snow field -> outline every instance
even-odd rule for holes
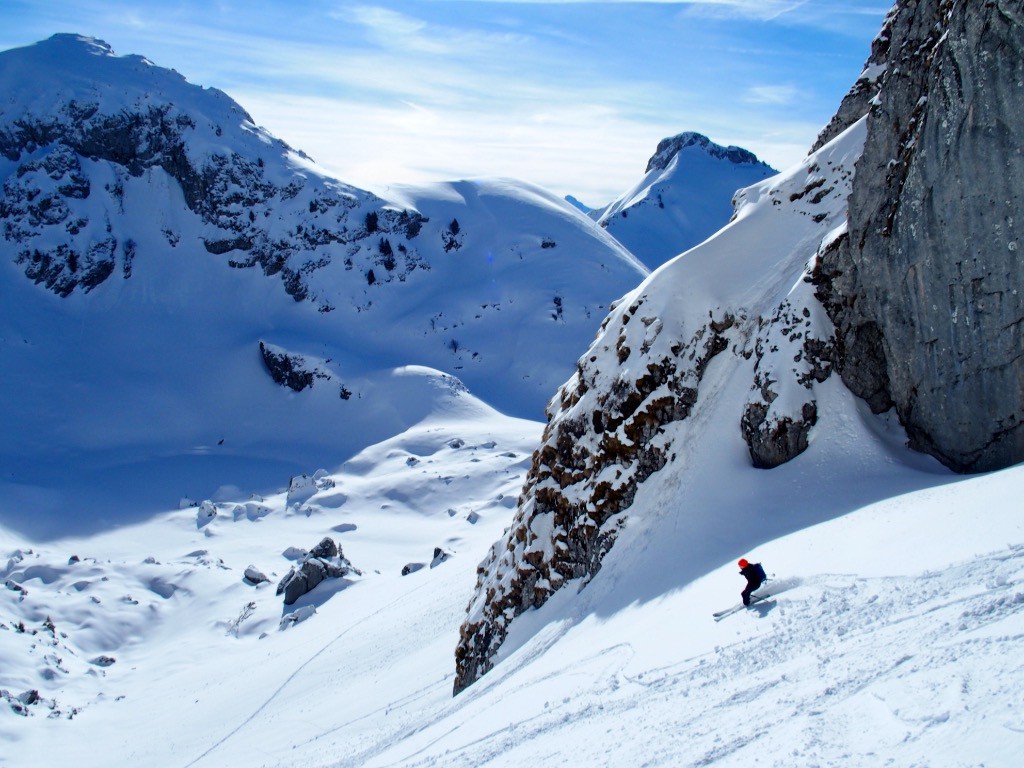
[[[97,765],[133,761],[154,765],[193,761],[209,751],[209,765],[238,759],[250,766],[280,752],[281,743],[325,737],[321,710],[353,721],[346,738],[357,739],[361,722],[372,735],[379,730],[372,713],[389,708],[400,681],[429,668],[441,679],[451,675],[450,665],[424,664],[423,652],[450,659],[460,617],[479,555],[504,525],[541,426],[504,417],[459,394],[410,431],[365,451],[339,470],[321,475],[317,491],[282,492],[244,505],[232,501],[189,508],[84,538],[57,540],[22,549],[0,573],[23,586],[28,595],[0,589],[0,687],[16,694],[35,688],[45,700],[26,718],[0,706],[0,741],[25,759],[46,742],[49,755],[89,764],[82,751],[87,742],[107,745]],[[291,565],[291,548],[309,549],[325,535],[333,537],[362,575],[324,582],[294,605],[284,607],[273,588]],[[55,650],[40,628],[48,616],[65,636]],[[272,580],[254,587],[241,578],[250,563]],[[116,659],[110,666],[98,668],[87,661],[100,653]],[[258,505],[270,512],[250,517],[237,510]],[[435,546],[451,556],[430,568]],[[284,723],[284,730],[266,729],[262,715]],[[421,562],[423,569],[402,577],[404,565]],[[305,618],[297,623],[281,620],[295,612]],[[25,541],[6,530],[3,541]],[[401,660],[392,642],[401,642]]]
[[[781,562],[801,576],[778,580],[795,585],[717,624],[709,613],[737,602],[742,582],[730,564],[676,591],[602,616],[600,598],[587,599],[604,572],[579,596],[556,595],[541,611],[564,619],[537,623],[544,627],[458,699],[466,698],[463,708],[390,749],[368,765],[439,766],[509,766],[557,760],[568,764],[617,766],[866,765],[1011,765],[1024,743],[1017,713],[1024,702],[1019,656],[1024,647],[1024,529],[1006,500],[1020,484],[1021,469],[888,500],[759,547],[766,563]],[[919,558],[902,559],[895,546],[878,548],[894,513],[918,533],[902,540],[902,549],[926,552],[931,568],[921,571]],[[846,557],[833,564],[862,563],[864,573],[814,570],[837,541],[845,544]],[[967,498],[978,511],[966,520],[959,506]],[[947,544],[942,555],[934,544],[937,537]]]

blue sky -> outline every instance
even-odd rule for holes
[[[195,82],[227,91],[261,124],[350,183],[385,191],[387,184],[484,176],[517,176],[596,205],[609,201],[637,181],[660,138],[688,130],[701,131],[720,143],[744,146],[780,169],[801,158],[859,73],[890,4],[889,0],[690,0],[686,2],[639,2],[440,0],[366,2],[239,0],[128,2],[117,0],[4,0],[0,7],[0,49],[26,45],[59,32],[74,32],[107,40],[119,54],[139,53]]]

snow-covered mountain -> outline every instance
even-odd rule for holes
[[[846,204],[866,131],[863,119],[798,166],[739,193],[735,220],[699,247],[670,262],[616,304],[588,352],[580,358],[577,372],[552,401],[550,418],[512,527],[485,560],[460,645],[458,691],[486,671],[507,633],[509,617],[540,606],[563,587],[596,574],[627,520],[643,514],[637,495],[658,470],[677,476],[681,496],[674,515],[684,522],[688,544],[679,541],[681,559],[694,559],[705,544],[693,531],[709,524],[744,530],[749,547],[777,527],[781,508],[758,525],[766,499],[753,508],[742,502],[749,490],[733,480],[720,489],[721,475],[712,466],[773,468],[807,451],[819,420],[853,408],[853,396],[828,381],[836,363],[830,322],[814,295],[813,274],[817,252],[845,226]],[[718,497],[714,507],[729,510],[708,518],[708,480]],[[690,493],[702,498],[700,504],[681,503]]]
[[[642,265],[582,214],[544,190],[516,181],[480,180],[398,190],[390,202],[332,179],[301,154],[254,125],[244,110],[220,91],[201,88],[139,56],[118,57],[100,40],[59,34],[40,44],[0,53],[1,260],[0,352],[6,361],[0,394],[0,428],[19,440],[3,442],[4,516],[43,531],[72,495],[88,508],[77,521],[169,504],[184,495],[207,496],[223,485],[272,488],[287,475],[331,464],[412,425],[433,400],[429,394],[396,398],[392,370],[414,364],[452,374],[503,412],[536,418],[613,301],[644,276]]]
[[[990,100],[1015,81],[1024,26],[1007,4],[900,0],[843,116],[804,163],[738,194],[734,221],[702,245],[671,261],[616,303],[576,371],[552,402],[548,425],[506,417],[472,395],[452,376],[423,366],[368,371],[365,386],[353,387],[333,358],[268,332],[250,339],[245,325],[258,314],[245,300],[272,308],[265,324],[307,339],[305,325],[286,325],[282,289],[259,269],[199,272],[211,282],[205,303],[241,313],[236,325],[219,310],[183,301],[140,327],[139,336],[193,311],[197,328],[223,321],[263,369],[269,407],[286,408],[275,425],[301,440],[293,446],[304,475],[278,471],[281,490],[254,496],[250,485],[195,499],[128,525],[94,522],[91,532],[54,529],[41,539],[0,526],[0,764],[34,765],[42,759],[84,766],[1013,765],[1024,748],[1024,522],[1019,514],[1022,466],[966,478],[908,446],[900,407],[876,414],[846,383],[865,365],[857,312],[874,311],[873,274],[866,290],[842,270],[872,267],[856,233],[869,203],[896,205],[893,233],[911,221],[924,242],[950,231],[916,218],[942,190],[921,202],[918,175],[935,159],[934,128],[965,128],[967,158],[996,160],[1022,122],[1009,97]],[[332,404],[373,403],[391,431],[340,466],[309,464],[316,452],[303,442],[348,438],[374,422],[315,421]],[[54,324],[70,304],[104,296],[114,278],[61,299],[11,269],[4,296],[14,295],[30,323]],[[243,355],[222,361],[224,341],[187,372],[196,385],[221,394],[220,407],[230,408]],[[738,606],[740,556],[763,562],[772,579],[751,611],[738,610],[717,623],[712,612]],[[981,350],[994,348],[992,323],[1013,307],[1011,295],[996,302],[992,318],[957,312],[946,323],[970,317]],[[119,328],[92,325],[93,313],[77,309],[64,352]],[[974,231],[973,255],[1004,267],[1004,220],[995,236]],[[893,124],[913,129],[894,165],[876,162]],[[967,111],[964,121],[943,121],[901,78],[935,88],[928,101]],[[411,190],[391,204],[434,220],[425,195]],[[54,507],[66,523],[90,505],[71,484],[68,501]],[[111,382],[98,369],[92,379],[67,385],[83,397]],[[127,469],[111,475],[111,487],[158,480]],[[33,337],[7,338],[4,354],[28,355]],[[434,189],[429,199],[458,200],[463,184]],[[145,410],[156,430],[190,428]],[[267,412],[233,415],[258,433]],[[973,99],[950,106],[944,92],[952,83]],[[981,194],[962,207],[1005,213]],[[945,166],[950,179],[961,180],[974,161]],[[112,387],[121,407],[132,409],[131,389]],[[163,387],[160,376],[141,377],[139,389]],[[1019,268],[988,277],[1022,283]],[[110,439],[106,422],[94,417],[99,441]],[[893,183],[895,191],[876,198],[865,191]],[[96,446],[79,446],[78,456],[105,456]],[[185,423],[194,399],[172,412]],[[47,301],[6,293],[9,284]],[[34,516],[45,497],[18,510]],[[984,132],[973,121],[998,117]]]
[[[734,146],[722,147],[701,134],[689,132],[662,140],[647,165],[644,177],[629,190],[607,206],[589,214],[652,270],[675,256],[705,240],[728,222],[733,210],[733,194],[741,189],[778,173],[748,151]]]

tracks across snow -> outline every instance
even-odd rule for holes
[[[434,721],[409,728],[404,741],[385,745],[366,765],[437,766],[512,766],[539,760],[591,765],[693,766],[762,764],[823,765],[932,765],[948,746],[958,745],[956,754],[994,754],[1004,749],[1007,765],[1024,745],[1017,715],[1024,707],[1017,671],[1024,646],[1024,547],[1019,546],[917,576],[861,577],[843,574],[814,575],[757,611],[743,612],[716,636],[721,642],[705,653],[661,668],[641,668],[642,655],[623,645],[598,650],[558,673],[559,681],[523,668],[490,694],[450,702]],[[575,690],[572,696],[549,700],[533,716],[501,718],[494,713],[497,697],[510,706],[522,697],[542,698],[548,690]]]

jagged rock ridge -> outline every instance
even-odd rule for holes
[[[710,157],[726,160],[732,163],[754,165],[760,164],[758,158],[752,152],[737,146],[724,147],[713,142],[705,135],[694,132],[685,132],[676,136],[663,139],[658,145],[655,154],[651,157],[645,170],[647,172],[666,169],[673,158],[682,150],[691,147],[697,147],[704,150]]]

